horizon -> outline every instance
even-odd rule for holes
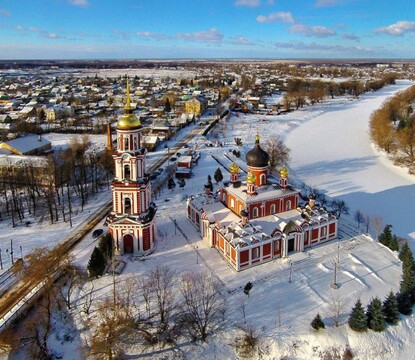
[[[411,14],[415,14],[415,4],[407,0],[402,1],[394,8],[385,0],[370,2],[366,0],[304,0],[300,4],[282,0],[212,0],[208,2],[201,0],[186,2],[178,0],[162,1],[126,0],[121,4],[108,0],[42,0],[34,2],[30,0],[11,1],[3,0],[0,6],[0,60],[32,60],[155,59],[293,59],[415,59],[415,22]]]

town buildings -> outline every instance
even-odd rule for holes
[[[117,136],[117,147],[113,154],[115,169],[115,176],[112,183],[113,209],[107,219],[109,230],[114,242],[115,252],[119,254],[146,255],[153,250],[156,235],[155,214],[157,209],[151,198],[151,186],[149,177],[146,171],[146,149],[141,146],[141,122],[133,113],[130,103],[129,85],[127,81],[127,97],[123,115],[119,119],[116,126]]]
[[[226,261],[237,271],[261,264],[275,259],[288,256],[292,252],[303,251],[308,247],[333,239],[337,237],[338,225],[336,217],[317,204],[313,193],[309,196],[308,203],[302,203],[302,199],[299,191],[288,184],[288,171],[284,166],[279,173],[279,182],[269,176],[269,154],[261,148],[259,136],[257,135],[254,148],[246,153],[247,173],[245,180],[239,177],[239,166],[234,162],[229,166],[230,179],[216,193],[212,193],[212,184],[206,184],[204,194],[189,197],[187,201],[187,217],[200,231],[202,237],[212,247],[216,248]]]

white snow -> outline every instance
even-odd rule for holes
[[[212,175],[219,165],[212,155],[226,162],[223,153],[233,156],[228,149],[235,149],[233,137],[241,137],[244,145],[242,153],[252,147],[257,128],[263,141],[272,134],[284,136],[291,151],[290,180],[302,181],[325,192],[329,196],[344,199],[350,207],[352,213],[358,208],[372,215],[381,215],[397,234],[415,241],[415,229],[413,203],[415,192],[414,178],[390,163],[383,154],[374,150],[370,143],[367,125],[370,114],[388,97],[412,84],[408,82],[400,82],[374,93],[365,95],[358,99],[337,99],[283,115],[266,116],[248,115],[232,116],[226,124],[226,131],[218,134],[218,140],[227,144],[224,148],[198,147],[201,157],[185,187],[171,191],[164,189],[156,200],[158,206],[157,221],[158,237],[154,253],[144,259],[122,258],[127,264],[123,273],[117,277],[117,288],[122,289],[124,283],[132,277],[138,278],[157,265],[168,265],[179,274],[186,271],[210,273],[219,280],[228,303],[227,324],[208,339],[207,343],[191,345],[187,340],[179,346],[184,358],[217,359],[235,358],[235,350],[230,346],[237,334],[236,326],[243,325],[241,303],[245,302],[247,322],[252,325],[260,336],[264,359],[323,359],[324,351],[334,348],[340,349],[340,355],[348,344],[358,359],[410,359],[413,355],[415,347],[412,343],[415,321],[413,316],[403,317],[398,326],[389,326],[384,333],[355,333],[346,326],[349,311],[359,297],[365,306],[375,295],[382,299],[390,292],[398,290],[401,273],[401,264],[396,254],[365,235],[359,235],[351,219],[342,217],[340,227],[344,229],[340,239],[291,255],[289,260],[281,259],[237,273],[232,270],[214,249],[210,249],[190,222],[186,219],[185,196],[201,192],[208,174]],[[47,226],[11,229],[2,224],[3,231],[0,240],[2,245],[11,237],[29,242],[27,247],[53,243],[62,238],[66,224],[52,228],[47,232]],[[81,312],[85,293],[92,284],[87,283],[75,299],[75,308],[72,312],[81,340],[90,336],[90,329],[85,325],[88,317]],[[159,352],[130,345],[128,355],[158,359],[175,357],[172,351]],[[95,244],[92,238],[86,238],[76,249],[77,265],[84,267]],[[94,281],[94,298],[99,299],[111,294],[111,275],[106,275]],[[340,327],[334,327],[329,305],[336,296],[344,299],[345,309],[340,319]],[[328,328],[318,332],[311,330],[310,323],[319,311]],[[338,259],[340,263],[337,279],[338,289],[333,289],[334,262]],[[241,292],[248,280],[254,284],[249,298]],[[176,219],[178,224],[187,236],[189,243],[174,227],[172,218]],[[149,164],[158,156],[157,152],[148,154]],[[101,200],[109,198],[109,194],[103,191]],[[90,207],[98,205],[99,199]]]

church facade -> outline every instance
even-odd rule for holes
[[[141,146],[141,122],[133,113],[130,104],[129,85],[127,80],[127,97],[124,113],[118,121],[116,126],[117,140],[117,146],[113,154],[115,170],[115,175],[111,185],[112,190],[113,208],[107,219],[109,230],[114,242],[115,253],[119,255],[130,254],[137,256],[145,255],[153,251],[156,236],[155,215],[157,209],[151,198],[151,186],[149,177],[146,173],[146,149]]]
[[[303,251],[307,248],[337,237],[338,225],[337,218],[315,203],[315,196],[311,194],[306,204],[301,203],[300,192],[288,184],[288,170],[284,166],[279,173],[279,181],[274,181],[269,176],[269,155],[261,148],[259,136],[257,135],[254,148],[246,154],[247,174],[243,180],[239,175],[239,167],[234,161],[229,167],[230,179],[213,195],[211,184],[206,184],[204,194],[189,197],[187,201],[187,218],[200,230],[202,238],[208,242],[210,246],[216,248],[225,260],[237,271],[261,264],[282,257],[288,257],[291,252]]]

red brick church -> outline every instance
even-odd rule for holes
[[[257,134],[254,148],[246,153],[247,173],[244,179],[239,173],[240,167],[234,162],[229,166],[230,180],[213,195],[212,190],[212,184],[206,184],[204,194],[189,197],[187,201],[187,218],[200,230],[202,238],[208,241],[209,245],[216,248],[223,257],[234,269],[238,271],[282,257],[286,257],[293,252],[302,251],[306,248],[337,237],[337,220],[335,216],[329,213],[315,202],[315,196],[311,193],[307,204],[300,204],[300,192],[288,184],[288,172],[285,166],[279,172],[279,181],[274,181],[269,175],[269,154],[260,147],[260,139]]]
[[[117,146],[113,154],[115,169],[115,176],[112,182],[113,209],[107,219],[108,227],[113,239],[116,255],[130,254],[138,256],[152,252],[156,235],[155,214],[157,209],[151,198],[151,186],[149,177],[146,171],[146,149],[141,146],[141,121],[134,115],[130,105],[129,86],[127,80],[127,97],[124,113],[118,121],[116,126],[117,138]]]

